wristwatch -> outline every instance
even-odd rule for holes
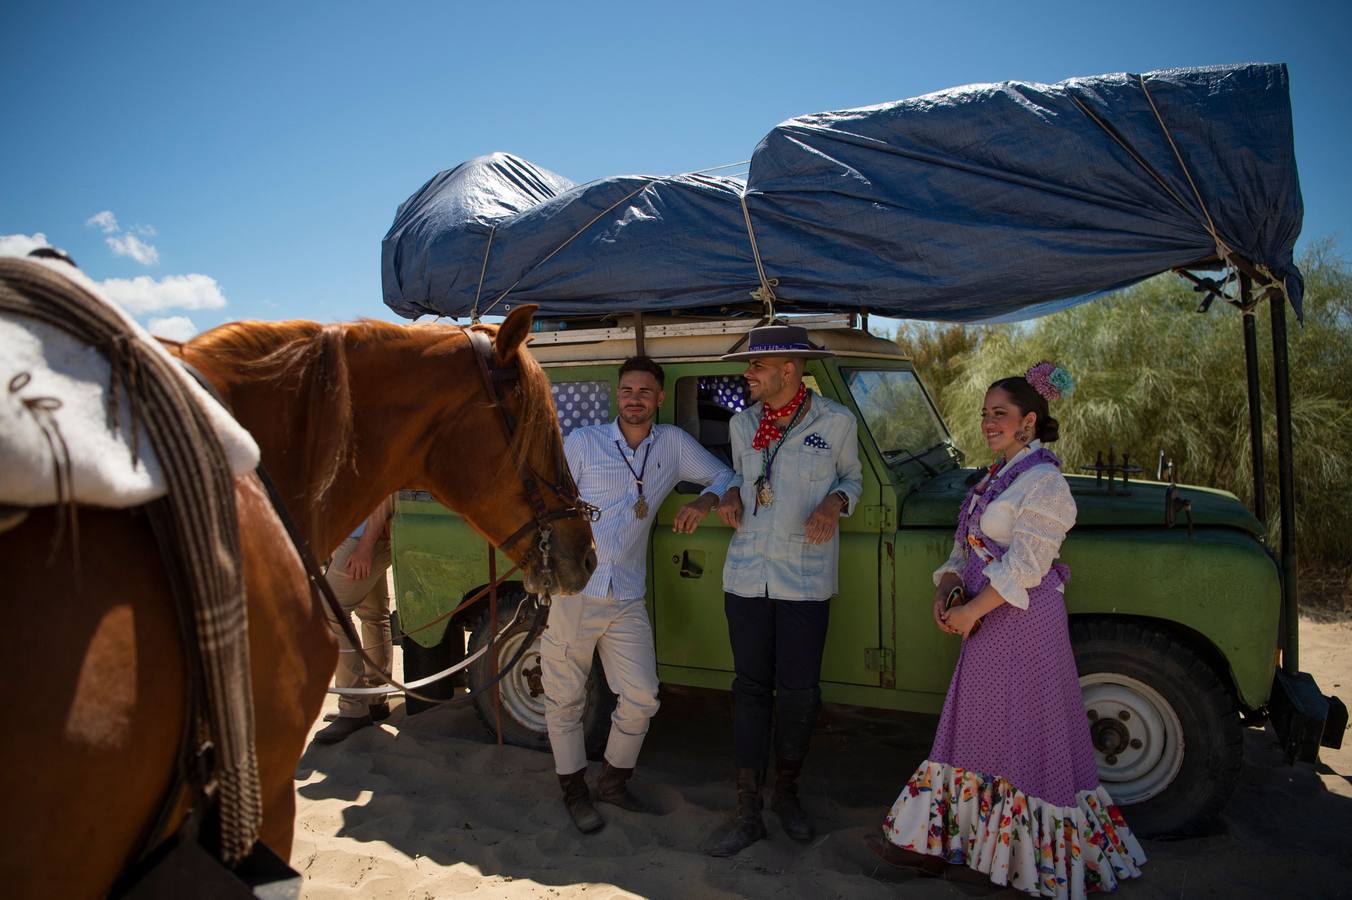
[[[842,490],[836,490],[831,493],[841,500],[842,507],[842,511],[849,509],[849,498]]]

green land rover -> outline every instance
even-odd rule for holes
[[[1179,832],[1211,817],[1222,808],[1237,782],[1242,760],[1242,728],[1266,719],[1278,656],[1282,589],[1278,567],[1264,544],[1264,526],[1232,494],[1203,487],[1067,473],[1080,512],[1061,554],[1074,573],[1066,591],[1074,647],[1102,781],[1142,834]],[[863,492],[855,514],[841,520],[840,592],[834,600],[822,674],[824,701],[931,714],[940,711],[959,647],[959,640],[936,629],[931,618],[932,572],[949,555],[960,499],[979,471],[965,466],[914,368],[893,343],[858,329],[848,314],[799,319],[836,357],[808,363],[809,386],[853,411],[858,419]],[[729,457],[728,418],[745,403],[741,364],[718,361],[744,338],[751,322],[723,320],[606,328],[567,328],[536,333],[530,348],[551,377],[562,430],[614,419],[617,365],[641,344],[667,370],[666,397],[657,421],[682,427],[726,461]],[[424,495],[404,493],[399,500],[394,538],[394,575],[407,678],[424,676],[457,659],[488,642],[490,629],[484,603],[450,619],[444,615],[489,581],[489,547],[463,520]],[[691,535],[672,533],[673,515],[699,488],[681,484],[658,510],[650,546],[647,595],[660,677],[665,684],[730,689],[732,660],[723,610],[721,575],[730,531],[712,515]],[[511,743],[547,749],[538,649],[531,649],[501,684],[498,711],[489,693],[479,697],[481,718]],[[507,637],[469,669],[469,686],[487,679],[518,650],[525,631]],[[603,740],[611,704],[597,661],[589,697],[588,734]],[[497,615],[504,623],[522,595],[508,583],[498,596]]]

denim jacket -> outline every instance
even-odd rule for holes
[[[805,521],[828,493],[839,490],[849,499],[841,515],[852,513],[861,494],[861,466],[858,456],[857,420],[842,405],[813,393],[810,408],[788,434],[774,460],[771,473],[773,505],[756,509],[755,483],[762,473],[762,453],[750,446],[760,420],[762,404],[757,403],[737,414],[730,423],[733,460],[736,476],[732,486],[740,486],[743,509],[740,527],[735,531],[728,550],[723,576],[724,591],[743,596],[767,596],[788,600],[827,600],[838,591],[839,528],[828,543],[815,545],[805,541]]]

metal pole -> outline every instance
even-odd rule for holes
[[[1299,606],[1296,564],[1296,536],[1288,346],[1285,312],[1286,299],[1278,294],[1270,299],[1273,351],[1278,460],[1280,525],[1281,529],[1280,568],[1283,592],[1283,621],[1285,636],[1282,658],[1284,671],[1292,676],[1298,672]]]
[[[1252,306],[1251,289],[1251,280],[1248,275],[1240,274],[1242,321],[1247,383],[1253,488],[1253,512],[1266,528],[1267,520],[1265,468],[1263,444],[1263,427],[1255,313]]]
[[[488,552],[490,623],[489,639],[494,649],[490,672],[496,672],[499,668],[501,655],[497,648],[496,637],[498,630],[497,583],[496,548],[488,541]],[[503,745],[501,709],[500,682],[492,685],[496,735],[498,747]]]

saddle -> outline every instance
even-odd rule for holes
[[[22,508],[71,503],[119,509],[140,506],[167,495],[168,483],[157,451],[135,414],[141,385],[137,370],[115,373],[114,366],[135,358],[124,344],[119,360],[111,360],[105,349],[85,343],[57,322],[0,307],[0,531],[22,519]],[[224,409],[175,365],[175,371],[206,416],[236,477],[253,470],[259,462],[259,451],[251,436]],[[51,259],[4,260],[5,271],[39,268],[96,299],[124,326],[128,341],[138,342],[139,350],[172,360],[165,349],[79,270],[66,263]]]
[[[181,739],[179,773],[199,801],[214,786],[212,801],[219,825],[220,856],[230,865],[246,857],[256,842],[262,811],[254,740],[252,695],[234,478],[256,468],[260,453],[252,438],[178,366],[169,354],[72,265],[60,260],[0,258],[0,505],[0,522],[21,522],[25,508],[59,503],[73,524],[79,504],[121,508],[144,505],[162,553],[188,656],[190,710]],[[78,562],[77,530],[71,527],[72,554]]]

